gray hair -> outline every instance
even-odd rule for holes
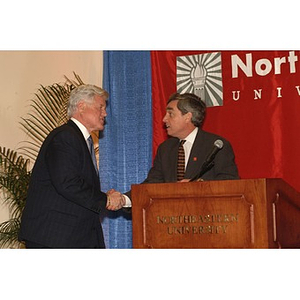
[[[201,127],[204,121],[204,120],[206,113],[206,105],[201,99],[201,98],[194,94],[190,93],[178,94],[180,93],[176,93],[171,95],[167,103],[172,102],[170,101],[178,100],[177,107],[181,112],[183,115],[189,112],[193,113],[192,114],[192,118],[191,121],[195,127]]]
[[[83,100],[84,102],[88,104],[92,104],[94,102],[94,98],[97,94],[98,95],[102,97],[106,100],[108,99],[109,95],[107,91],[97,86],[89,84],[85,84],[87,85],[81,85],[77,87],[71,91],[67,107],[67,114],[70,119],[74,114],[76,112],[78,103]]]

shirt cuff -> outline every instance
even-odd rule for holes
[[[125,205],[122,207],[131,207],[132,205],[130,198],[126,195],[123,194],[123,195],[125,198]]]

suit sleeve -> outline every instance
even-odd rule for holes
[[[163,169],[163,153],[162,148],[160,145],[157,150],[157,153],[153,162],[153,165],[148,173],[148,175],[144,182],[142,183],[161,183],[165,182],[165,179]]]

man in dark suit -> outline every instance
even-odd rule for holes
[[[106,91],[93,85],[82,85],[72,90],[68,104],[68,115],[70,119],[67,123],[53,130],[45,140],[41,148],[33,169],[26,202],[21,221],[21,227],[18,240],[25,241],[26,248],[105,248],[101,224],[99,220],[99,214],[103,209],[118,210],[125,204],[123,196],[118,191],[112,191],[106,194],[100,190],[98,171],[95,167],[88,143],[91,132],[104,129],[106,113],[106,101],[109,95]]]
[[[205,161],[214,148],[214,142],[219,139],[223,142],[223,147],[216,155],[212,167],[207,170],[198,180],[216,180],[239,179],[238,170],[235,161],[235,156],[231,144],[225,139],[215,134],[201,130],[206,112],[206,104],[197,96],[190,93],[180,94],[176,93],[171,95],[167,103],[166,114],[163,119],[169,138],[159,145],[152,167],[149,172],[147,177],[143,183],[158,183],[179,182],[177,181],[187,182],[196,177],[200,172]],[[183,146],[184,150],[184,172],[182,180],[178,180],[178,153],[180,142],[185,139]],[[127,206],[131,206],[131,190],[125,194]]]
[[[216,180],[239,179],[238,170],[235,161],[234,153],[230,143],[225,139],[215,134],[204,131],[201,129],[206,113],[206,105],[198,96],[189,93],[181,94],[176,93],[171,96],[167,103],[166,114],[163,119],[168,135],[171,137],[159,145],[153,166],[150,170],[144,183],[177,182],[177,164],[178,150],[181,140],[186,140],[183,145],[185,153],[185,172],[183,181],[188,181],[196,176],[200,172],[202,165],[214,147],[214,142],[219,139],[223,142],[223,147],[217,154],[214,160],[214,165],[201,176],[201,180]]]

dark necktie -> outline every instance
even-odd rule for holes
[[[177,169],[177,181],[179,181],[183,179],[185,174],[185,154],[184,150],[183,145],[185,142],[185,140],[181,140],[180,143],[178,150],[178,154]]]
[[[87,138],[90,152],[93,162],[95,169],[98,175],[98,168],[95,154],[93,141],[91,136],[89,136],[88,140]]]

